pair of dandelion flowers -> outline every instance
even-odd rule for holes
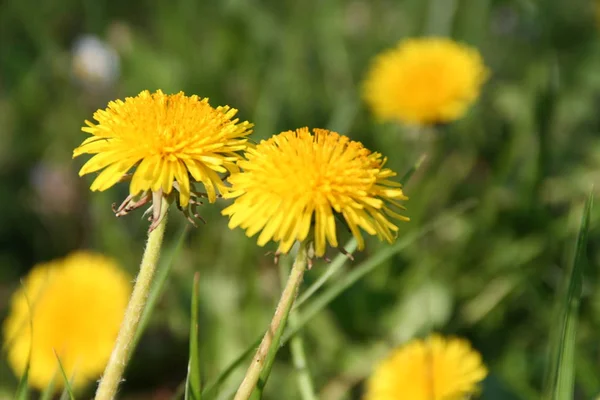
[[[279,243],[279,251],[287,252],[295,241],[313,237],[316,254],[323,255],[327,244],[337,248],[336,217],[342,219],[358,242],[359,248],[364,246],[361,230],[391,242],[399,228],[391,220],[407,220],[397,212],[403,208],[399,201],[406,200],[400,185],[392,180],[396,173],[384,167],[385,157],[365,149],[362,145],[334,132],[316,129],[312,133],[305,128],[281,133],[255,146],[248,142],[252,124],[234,119],[237,111],[227,106],[214,108],[204,99],[183,94],[169,95],[145,91],[136,97],[110,103],[107,109],[98,111],[93,115],[98,124],[87,122],[83,130],[92,135],[74,150],[74,157],[85,153],[96,154],[81,168],[80,175],[99,172],[91,186],[91,190],[105,190],[123,179],[132,168],[130,195],[115,211],[118,216],[149,203],[153,204],[153,228],[158,222],[162,201],[157,201],[164,195],[174,199],[189,219],[196,215],[195,208],[204,196],[211,204],[219,194],[235,201],[222,212],[230,218],[230,228],[241,226],[250,237],[260,232],[258,242],[261,246],[271,240]],[[450,122],[461,117],[476,99],[489,73],[478,51],[447,38],[431,37],[401,41],[396,48],[385,51],[375,58],[365,78],[363,94],[365,101],[379,119],[421,125]],[[204,187],[204,193],[194,190],[196,183]]]
[[[359,250],[365,246],[362,231],[392,243],[398,231],[395,221],[408,220],[400,214],[405,196],[394,172],[385,166],[385,157],[342,135],[322,129],[303,128],[278,134],[254,146],[249,140],[253,125],[235,118],[237,111],[227,106],[213,108],[206,99],[180,93],[172,95],[144,91],[135,97],[110,102],[106,109],[97,111],[83,129],[91,135],[74,151],[73,156],[93,155],[81,168],[80,175],[97,173],[90,189],[102,191],[129,179],[129,195],[114,211],[120,217],[139,207],[150,206],[152,229],[159,223],[165,201],[176,204],[191,221],[197,214],[197,206],[205,199],[211,203],[222,197],[233,202],[221,212],[228,217],[230,228],[242,227],[248,236],[258,235],[258,244],[262,246],[271,241],[278,242],[278,252],[287,253],[296,241],[311,240],[316,256],[323,256],[327,246],[338,247],[338,222],[346,226],[358,242]],[[78,316],[80,310],[90,310],[87,302],[74,296],[112,291],[111,302],[105,302],[103,309],[92,310],[90,314],[114,316],[102,331],[92,323],[84,330],[101,333],[91,354],[84,348],[65,348],[60,355],[66,370],[73,371],[77,365],[77,386],[98,375],[106,363],[131,287],[130,283],[110,260],[85,252],[76,254],[54,264],[37,267],[26,282],[26,288],[14,295],[13,312],[4,327],[7,338],[14,338],[29,315],[25,292],[56,308],[36,311],[32,317],[36,330],[15,340],[11,347],[9,358],[14,368],[21,373],[25,370],[31,342],[42,347],[32,359],[31,383],[42,389],[55,373],[55,355],[51,349],[61,343],[80,343],[64,329],[54,329],[45,316],[58,314],[69,305],[80,305],[73,315]],[[475,99],[486,72],[477,53],[443,39],[412,40],[377,58],[364,84],[365,100],[380,119],[422,124],[451,121],[460,117]],[[411,398],[417,399],[425,385],[410,385],[412,378],[401,385],[390,386],[402,372],[402,365],[414,365],[432,350],[437,394],[462,396],[472,392],[475,382],[486,376],[479,359],[465,348],[435,339],[431,344],[408,346],[380,366],[370,380],[367,400],[395,399],[414,386]],[[453,77],[442,85],[430,80],[431,72],[446,71],[439,76]],[[80,282],[69,287],[84,287],[72,296],[62,283]],[[429,376],[428,365],[423,364],[418,376]],[[42,296],[57,296],[61,302],[46,302]],[[52,276],[42,292],[40,281]],[[454,368],[457,364],[469,366],[466,370]],[[82,364],[80,355],[91,361]],[[86,296],[90,301],[98,296]]]
[[[279,244],[278,252],[287,253],[296,241],[312,239],[316,256],[323,256],[327,245],[338,247],[336,217],[344,221],[362,249],[365,244],[360,230],[391,243],[399,230],[392,220],[408,220],[398,212],[404,208],[400,202],[407,199],[400,184],[392,180],[396,173],[384,166],[386,160],[381,154],[369,151],[363,145],[337,133],[322,129],[303,128],[278,134],[255,145],[249,142],[252,124],[234,119],[237,110],[227,107],[212,108],[207,100],[181,93],[173,95],[144,91],[135,97],[109,103],[108,108],[93,114],[97,123],[87,122],[83,130],[92,135],[74,150],[74,157],[86,153],[95,155],[81,167],[80,175],[99,172],[91,186],[92,190],[104,190],[125,179],[130,179],[128,199],[115,211],[122,214],[145,204],[152,203],[154,217],[159,214],[156,209],[161,195],[170,198],[186,213],[204,197],[212,204],[219,195],[234,202],[221,212],[229,217],[229,228],[242,227],[250,237],[260,232],[257,243],[262,246],[272,240]],[[201,192],[194,188],[199,184],[205,190]]]

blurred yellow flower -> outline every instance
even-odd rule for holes
[[[235,198],[234,203],[222,212],[230,217],[229,228],[241,226],[249,237],[262,230],[257,243],[263,247],[270,239],[280,243],[278,251],[287,253],[296,240],[303,241],[313,229],[316,256],[323,256],[327,242],[334,247],[338,246],[336,231],[336,214],[344,219],[357,241],[361,250],[365,245],[359,227],[371,235],[375,235],[390,242],[394,240],[398,227],[388,220],[388,216],[403,221],[409,220],[391,209],[390,205],[396,208],[405,209],[396,200],[407,200],[399,184],[389,180],[397,174],[384,166],[386,160],[380,153],[372,153],[361,144],[337,133],[322,129],[314,129],[312,135],[307,128],[284,132],[260,143],[246,152],[247,159],[237,163],[243,171],[230,177],[231,191],[226,197]]]
[[[55,375],[57,387],[63,386],[55,353],[59,356],[68,377],[73,377],[73,387],[80,387],[100,376],[110,356],[125,310],[131,289],[130,280],[114,261],[101,255],[87,252],[76,252],[65,258],[37,265],[24,280],[22,287],[13,294],[9,314],[3,325],[5,345],[9,363],[17,375],[23,375],[31,349],[29,380],[31,386],[40,389],[47,387]]]
[[[393,351],[391,355],[377,366],[374,372],[367,382],[367,390],[363,400],[396,400],[400,399],[421,400],[463,400],[478,391],[478,384],[487,376],[487,370],[482,361],[481,355],[474,350],[466,340],[455,338],[444,338],[435,334],[424,340],[418,339],[410,342]]]
[[[431,124],[449,122],[457,119],[464,115],[468,108],[479,96],[480,88],[488,76],[488,72],[479,53],[476,49],[463,45],[446,38],[420,38],[401,41],[395,48],[385,51],[376,57],[366,77],[363,88],[364,98],[376,116],[382,120],[396,120],[409,124]]]
[[[201,99],[197,96],[186,97],[183,92],[167,96],[160,90],[155,93],[144,91],[137,96],[110,102],[107,109],[98,111],[93,115],[98,124],[87,121],[82,130],[92,135],[74,150],[73,158],[83,154],[96,154],[80,169],[79,176],[102,170],[91,185],[91,190],[105,190],[121,180],[128,171],[136,166],[130,185],[130,194],[134,196],[148,191],[169,194],[174,186],[179,192],[180,206],[186,206],[190,198],[190,177],[204,185],[209,201],[214,203],[217,190],[224,193],[227,189],[218,173],[236,172],[237,152],[246,149],[247,136],[251,133],[252,124],[233,119],[238,110],[226,106],[214,108],[210,106],[207,99]]]

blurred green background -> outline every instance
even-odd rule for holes
[[[139,211],[121,219],[114,218],[109,206],[125,197],[128,185],[123,184],[99,194],[88,191],[92,177],[79,178],[76,174],[84,159],[71,160],[72,149],[86,137],[79,129],[97,108],[104,108],[108,100],[136,95],[142,90],[180,91],[210,98],[213,105],[228,104],[239,109],[239,117],[255,123],[255,141],[285,130],[306,126],[328,128],[346,134],[389,157],[389,166],[402,173],[424,153],[428,159],[407,186],[409,223],[401,226],[400,238],[466,202],[476,200],[476,206],[426,235],[347,290],[309,324],[304,333],[310,370],[322,399],[358,399],[371,368],[392,346],[433,330],[467,337],[482,354],[492,373],[484,383],[483,399],[539,399],[549,339],[554,326],[556,297],[571,259],[584,198],[593,185],[600,191],[600,40],[593,1],[443,0],[167,1],[3,0],[0,4],[0,320],[6,314],[10,295],[33,264],[63,256],[74,249],[89,248],[114,256],[134,276],[142,253],[147,224]],[[163,296],[131,363],[121,393],[124,399],[169,399],[186,376],[191,277],[200,270],[200,332],[204,374],[209,381],[265,330],[280,292],[278,271],[267,252],[275,247],[260,248],[240,230],[229,231],[220,212],[226,202],[201,208],[207,224],[191,230],[176,258]],[[374,121],[360,99],[360,84],[372,56],[406,36],[446,35],[479,48],[491,73],[481,97],[465,118],[453,124],[422,131]],[[600,293],[597,289],[600,234],[592,228],[578,335],[576,398],[590,399],[600,394]],[[298,399],[298,394],[288,347],[282,347],[265,395],[270,399]],[[3,360],[0,369],[0,398],[12,398],[17,381]],[[187,221],[175,212],[168,225],[165,259]],[[389,245],[372,241],[347,269]],[[307,275],[306,284],[314,281],[328,266],[320,260]],[[223,399],[241,378],[246,363],[223,388]],[[597,226],[600,210],[592,214],[592,227]]]

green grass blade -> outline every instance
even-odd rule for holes
[[[437,218],[420,229],[405,236],[394,245],[378,253],[373,257],[356,266],[353,270],[335,285],[328,288],[315,300],[311,300],[306,309],[302,310],[293,329],[289,329],[284,334],[280,344],[284,345],[291,337],[299,331],[317,314],[321,311],[344,290],[383,262],[441,225],[472,208],[477,204],[476,200],[467,200],[449,212]],[[215,397],[218,389],[238,366],[258,347],[261,341],[261,336],[250,344],[248,348],[235,359],[231,363],[212,383],[207,386],[203,396],[209,400]],[[343,255],[338,255],[345,261],[347,257]]]
[[[199,281],[199,273],[196,273],[194,277],[193,289],[191,307],[191,319],[190,328],[188,372],[186,380],[185,400],[201,400],[201,380],[199,354],[198,337],[198,303]]]
[[[41,400],[52,400],[53,397],[56,389],[56,382],[57,376],[56,376],[58,371],[55,371],[54,375],[52,379],[48,385],[41,394],[40,399]]]
[[[253,352],[260,344],[262,336],[257,338],[253,343],[236,358],[232,361],[228,367],[215,379],[215,381],[208,385],[202,395],[205,399],[212,400],[216,395],[218,390],[225,381],[236,369],[244,360],[250,356]]]
[[[404,186],[407,184],[413,175],[420,167],[427,157],[424,153],[409,170],[405,172],[405,173],[399,180],[400,183]]]
[[[29,391],[28,380],[30,363],[29,362],[30,358],[29,358],[24,372],[19,381],[15,395],[15,400],[27,400],[29,397]]]
[[[58,355],[55,350],[54,352],[57,360],[58,361],[59,369],[62,375],[62,377],[64,381],[64,390],[62,394],[60,399],[63,400],[75,400],[75,397],[72,390],[71,385],[70,379],[68,378]]]
[[[150,320],[153,311],[164,289],[169,273],[172,268],[172,266],[183,246],[185,239],[189,233],[190,225],[186,224],[182,229],[177,241],[165,252],[166,256],[158,269],[154,282],[147,299],[146,306],[141,317],[139,325],[135,335],[131,349],[135,349]]]
[[[551,342],[549,370],[547,377],[547,386],[545,398],[550,400],[568,400],[573,399],[574,393],[576,332],[581,294],[584,269],[586,262],[586,252],[591,210],[593,205],[593,196],[591,192],[586,203],[577,238],[575,255],[569,274],[565,292],[560,304],[560,314],[555,331],[559,335]]]
[[[562,335],[562,344],[558,368],[556,385],[553,396],[554,400],[572,400],[574,395],[575,359],[576,328],[578,320],[579,299],[576,304],[571,304],[568,314],[564,320],[564,331]]]

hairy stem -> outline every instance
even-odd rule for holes
[[[167,211],[169,206],[165,198],[161,196],[160,219],[158,224],[149,234],[139,271],[127,309],[111,355],[96,393],[95,400],[113,400],[115,396],[125,368],[133,349],[132,346],[141,316],[144,310],[156,268],[158,262],[167,220]]]
[[[270,367],[273,361],[275,354],[279,347],[280,340],[289,314],[296,297],[306,269],[308,256],[307,251],[307,242],[302,242],[281,297],[278,304],[268,330],[265,334],[240,386],[235,395],[234,400],[248,400],[256,387],[264,367]]]
[[[296,378],[302,400],[317,400],[318,398],[316,394],[310,371],[308,366],[307,359],[304,348],[304,341],[302,337],[302,333],[298,331],[290,340],[290,348],[296,373]],[[292,310],[289,317],[289,327],[293,329],[298,327],[298,319],[297,310]]]

